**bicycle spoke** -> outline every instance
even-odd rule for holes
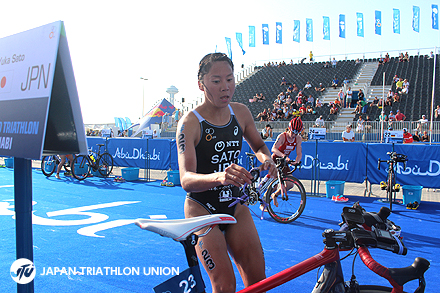
[[[41,162],[41,169],[44,175],[48,177],[52,175],[55,171],[57,166],[56,161],[56,157],[54,156],[44,156]]]
[[[91,167],[86,156],[80,155],[81,156],[76,156],[74,159],[74,168],[72,168],[72,173],[75,178],[79,180],[83,180],[89,176],[90,171]]]
[[[104,153],[99,157],[98,164],[98,171],[102,176],[107,177],[111,174],[113,167],[113,160],[112,156],[108,153]]]

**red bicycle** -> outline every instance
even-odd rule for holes
[[[369,252],[368,248],[378,248],[390,251],[397,254],[406,255],[407,251],[400,237],[400,228],[387,219],[391,211],[383,206],[378,213],[366,213],[357,203],[352,207],[344,207],[342,215],[343,223],[341,230],[337,231],[330,229],[325,230],[323,234],[325,247],[321,252],[295,265],[242,290],[238,293],[254,293],[265,292],[319,267],[324,265],[324,270],[311,293],[319,293],[329,292],[340,293],[366,293],[370,292],[378,293],[383,292],[402,293],[404,284],[412,280],[419,279],[419,286],[414,293],[423,293],[425,288],[424,272],[430,267],[430,263],[426,259],[417,257],[412,265],[404,268],[386,268],[373,259]],[[139,219],[134,222],[141,228],[178,241],[184,246],[189,268],[154,288],[155,292],[182,292],[201,293],[206,291],[201,274],[195,250],[198,239],[208,234],[213,227],[220,224],[232,224],[236,222],[235,218],[226,214],[218,214],[178,220],[161,220]],[[359,255],[364,264],[372,271],[388,280],[392,287],[365,285],[358,285],[354,273],[349,282],[344,282],[339,252],[348,250]],[[196,235],[195,233],[206,227],[208,229],[202,234]]]

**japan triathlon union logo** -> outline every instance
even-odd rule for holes
[[[26,284],[32,281],[34,278],[36,274],[36,270],[34,266],[33,262],[25,258],[21,258],[14,261],[15,262],[11,265],[10,272],[11,276],[14,281],[19,284]]]

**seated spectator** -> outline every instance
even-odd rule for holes
[[[318,97],[316,100],[316,107],[320,107],[318,108],[322,107],[322,103],[320,99]]]
[[[423,131],[423,135],[421,137],[421,141],[424,142],[428,142],[430,141],[429,136],[427,133],[427,131]]]
[[[380,99],[377,104],[377,106],[380,110],[383,106],[383,102],[384,104],[383,99]]]
[[[369,115],[366,115],[365,121],[364,125],[365,123],[365,130],[366,132],[370,132],[372,128],[372,123],[370,122],[372,122]]]
[[[406,117],[402,112],[399,111],[401,110],[397,110],[397,112],[395,118],[396,121],[403,121],[407,118]]]
[[[359,132],[363,132],[364,128],[364,121],[362,117],[363,116],[359,116],[359,118],[357,122],[357,126],[356,131]]]
[[[388,121],[388,118],[386,114],[382,113],[381,113],[378,118],[379,118],[379,121]]]
[[[434,111],[434,117],[436,121],[439,121],[440,119],[440,105],[437,105],[436,109]]]
[[[337,113],[339,109],[336,104],[333,103],[330,109],[330,114],[337,114]]]
[[[256,119],[260,119],[259,121],[261,122],[268,121],[268,114],[265,108],[263,111],[259,113],[256,117]]]
[[[289,95],[288,95],[286,100],[285,98],[285,102],[287,105],[291,105],[293,101],[292,100],[291,96]]]
[[[307,89],[312,87],[312,86],[308,80],[307,82],[303,89]]]
[[[408,52],[406,52],[403,58],[404,63],[405,62],[409,62],[409,57]]]
[[[355,110],[351,113],[354,114],[360,114],[362,110],[361,101],[357,101],[357,104]]]
[[[287,81],[286,81],[285,77],[282,77],[282,80],[280,86],[287,85]]]
[[[395,116],[393,112],[394,111],[390,111],[389,116],[388,114],[388,119],[391,120],[395,120]]]
[[[413,141],[416,142],[420,142],[421,140],[421,136],[420,138],[419,131],[417,130],[415,130],[415,132],[413,136]]]
[[[383,62],[386,63],[390,61],[390,58],[388,53],[386,53],[385,57]]]
[[[292,93],[294,89],[292,84],[290,84],[287,89],[288,94],[289,93]]]
[[[364,91],[363,93],[362,89],[359,89],[358,96],[358,100],[364,100],[365,98]]]
[[[341,107],[341,102],[337,97],[334,102],[334,104],[338,106],[339,107]]]
[[[418,129],[421,133],[423,127],[428,123],[428,118],[427,120],[426,115],[422,115],[422,118],[418,120],[419,124],[418,125]]]
[[[348,85],[350,82],[346,76],[343,82],[345,85]]]
[[[328,61],[322,66],[325,68],[330,68],[330,64],[331,65],[329,61]]]
[[[352,127],[351,125],[347,125],[346,128],[346,130],[342,132],[342,138],[344,142],[354,142],[355,140],[355,136],[353,132],[352,131]]]
[[[399,58],[398,62],[403,62],[404,61],[404,57],[403,53],[401,53],[399,54]]]
[[[408,131],[406,128],[403,128],[403,143],[413,143],[413,137]]]
[[[396,74],[393,79],[393,82],[396,83],[400,80],[398,76]]]
[[[313,108],[314,104],[314,99],[312,95],[309,95],[308,99],[307,100],[307,104],[310,104]]]
[[[403,80],[404,79],[400,78],[399,79],[396,83],[396,92],[399,92],[403,87]]]
[[[315,91],[320,92],[326,91],[325,90],[325,88],[321,82],[318,87],[315,87]]]
[[[339,81],[337,77],[334,77],[333,81],[332,79],[332,83],[331,85],[335,90],[337,86],[338,88]]]
[[[385,105],[388,106],[392,106],[393,101],[393,97],[387,97],[386,102],[385,100]]]
[[[365,100],[361,100],[359,101],[361,108],[361,113],[366,114],[368,108],[368,104]]]
[[[261,102],[263,102],[266,98],[261,92],[258,98],[258,101]]]
[[[301,115],[302,115],[306,113],[306,108],[304,104],[303,103],[299,109],[300,116]]]
[[[312,109],[311,105],[307,105],[306,110],[306,114],[313,114],[313,107]]]
[[[299,89],[298,88],[295,83],[294,85],[293,83],[293,91],[291,92],[295,93],[298,92]]]
[[[361,62],[359,58],[357,58],[355,62],[356,65],[360,64]]]
[[[433,51],[431,51],[428,57],[428,59],[433,59],[434,57]]]
[[[408,87],[404,85],[401,91],[399,91],[399,94],[403,94],[407,95],[409,91],[409,88]]]
[[[318,127],[324,127],[325,125],[325,121],[324,123],[323,117],[321,114],[315,121],[315,125]]]
[[[373,100],[371,104],[373,106],[378,106],[379,104],[379,100],[377,96],[373,99]]]
[[[380,65],[383,65],[384,61],[384,58],[382,57],[380,57],[378,61],[379,66]]]

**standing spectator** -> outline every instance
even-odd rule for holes
[[[351,89],[351,87],[349,87],[346,93],[346,108],[351,108],[352,99],[352,95],[353,93]]]
[[[174,119],[176,123],[176,126],[178,122],[180,117],[180,112],[178,108],[176,108],[176,109],[173,114],[174,114]]]
[[[261,132],[261,137],[264,139],[272,139],[273,137],[273,132],[272,128],[270,124],[267,124],[263,130]]]
[[[430,138],[429,140],[429,134],[428,136],[427,131],[424,131],[422,136],[421,137],[421,141],[424,142],[429,142]]]
[[[422,118],[418,120],[419,124],[418,125],[418,129],[421,133],[422,131],[422,129],[424,125],[428,123],[428,118],[427,120],[426,115],[422,115]]]
[[[378,118],[379,118],[379,121],[387,121],[388,119],[386,114],[382,113],[381,113]]]
[[[395,120],[395,114],[394,116],[393,111],[390,111],[389,116],[388,114],[388,119],[391,120]]]
[[[403,128],[403,143],[413,143],[413,137],[408,131],[406,128]]]
[[[333,56],[332,62],[331,60],[332,68],[336,68],[337,64],[337,62]]]
[[[346,130],[342,132],[342,138],[344,142],[354,142],[355,140],[355,136],[353,131],[352,133],[352,127],[351,125],[347,125],[346,128]]]
[[[344,93],[342,87],[338,93],[338,98],[343,104],[344,97]]]
[[[343,81],[344,85],[348,85],[349,81],[350,82],[346,76],[345,79]]]
[[[397,115],[396,113],[395,120],[398,121],[403,121],[407,118],[406,117],[402,112],[399,111],[401,110],[397,110]]]
[[[309,56],[310,63],[313,63],[314,59],[313,61],[313,55],[312,51],[310,51]]]

